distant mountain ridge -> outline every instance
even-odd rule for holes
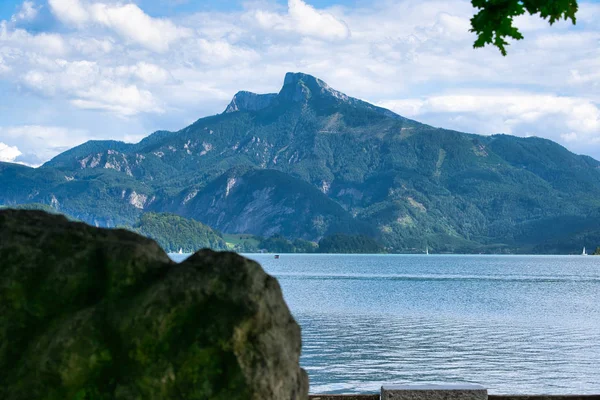
[[[91,141],[63,153],[36,170],[7,163],[0,164],[0,204],[44,203],[94,225],[112,226],[135,221],[144,212],[170,212],[194,219],[226,233],[250,233],[263,236],[276,235],[317,241],[324,236],[337,233],[364,234],[375,238],[392,251],[422,251],[427,245],[431,251],[480,252],[569,252],[572,245],[594,247],[600,240],[600,202],[600,162],[589,157],[576,155],[550,140],[502,135],[482,136],[431,127],[334,90],[321,80],[303,73],[288,73],[279,93],[262,95],[243,91],[237,93],[222,114],[202,118],[178,132],[157,131],[135,145],[112,141]],[[577,238],[591,243],[570,243]],[[559,223],[568,228],[554,229]]]

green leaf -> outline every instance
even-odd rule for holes
[[[472,0],[472,6],[480,11],[472,19],[470,32],[477,33],[477,38],[474,43],[474,48],[480,48],[490,44],[498,48],[504,57],[507,53],[506,48],[509,44],[504,38],[511,38],[515,40],[520,40],[524,38],[520,31],[513,24],[515,17],[528,13],[532,15],[539,14],[542,19],[548,19],[550,26],[560,19],[571,20],[575,25],[578,8],[577,0]]]

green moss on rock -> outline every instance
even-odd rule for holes
[[[2,210],[0,214],[0,398],[8,400],[94,400],[117,399],[129,400],[196,399],[307,399],[308,383],[305,372],[299,368],[300,330],[285,304],[277,281],[265,273],[258,264],[232,253],[198,252],[181,264],[174,264],[155,242],[124,230],[106,230],[68,221],[64,217],[37,211]]]

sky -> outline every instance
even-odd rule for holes
[[[255,0],[241,1],[203,0],[0,0],[0,160],[37,166],[65,150],[89,140],[108,139],[136,142],[156,130],[180,130],[201,117],[221,113],[239,89],[263,93],[278,92],[288,71],[313,74],[344,93],[390,109],[406,117],[439,127],[486,135],[498,133],[543,137],[556,141],[572,151],[600,159],[600,0],[580,2],[577,25],[562,21],[551,27],[538,17],[524,16],[516,21],[526,39],[510,44],[506,58],[496,48],[474,49],[469,20],[475,12],[468,0]]]

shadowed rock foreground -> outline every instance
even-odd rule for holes
[[[200,251],[181,264],[174,264],[155,242],[124,230],[106,230],[67,221],[64,217],[37,211],[0,210],[0,398],[5,400],[58,399],[140,399],[307,399],[308,381],[306,373],[298,367],[301,345],[300,330],[284,301],[277,281],[265,273],[258,264],[235,254]]]

